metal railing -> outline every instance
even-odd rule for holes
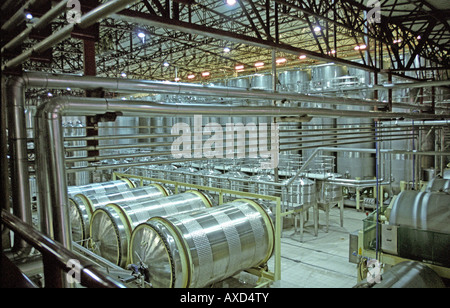
[[[102,273],[91,264],[81,259],[74,253],[66,248],[61,244],[44,235],[40,232],[14,215],[2,209],[1,214],[2,223],[12,231],[14,232],[14,236],[18,236],[41,253],[44,270],[45,288],[57,288],[70,287],[71,285],[68,278],[72,272],[76,271],[75,279],[79,282],[81,286],[89,288],[126,288],[123,284]],[[68,264],[72,264],[76,260],[76,267],[68,267]]]

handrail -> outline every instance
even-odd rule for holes
[[[45,283],[45,288],[61,288],[69,285],[67,278],[70,273],[76,271],[76,278],[82,286],[90,288],[126,288],[123,284],[102,273],[91,264],[79,259],[76,254],[66,248],[61,244],[51,239],[40,232],[14,215],[3,209],[2,208],[1,215],[2,223],[6,225],[9,229],[13,231],[15,236],[19,236],[25,241],[39,251],[42,255],[43,259]],[[76,268],[68,267],[68,265],[75,260],[78,262]]]

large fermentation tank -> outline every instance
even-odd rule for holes
[[[394,202],[389,217],[389,225],[396,226],[396,239],[397,245],[395,253],[402,257],[420,261],[425,260],[448,267],[450,267],[450,194],[439,192],[402,191],[398,196]]]
[[[313,148],[303,149],[302,153],[304,160],[308,159],[316,147],[323,146],[332,143],[333,137],[328,133],[333,133],[332,129],[336,127],[336,120],[332,118],[322,117],[315,117],[310,121],[302,124],[302,130],[303,128],[302,136],[304,136],[303,141],[310,141],[314,140],[318,142],[310,143],[304,143],[304,146],[313,146]],[[310,88],[312,92],[318,92],[335,88],[335,79],[345,75],[347,71],[346,67],[330,63],[329,64],[319,65],[311,67],[311,84]],[[306,102],[302,103],[302,107],[311,108],[335,109],[333,105],[320,103],[310,103]],[[323,154],[330,154],[328,151]],[[313,135],[310,137],[307,135]]]
[[[297,209],[306,209],[314,205],[317,200],[316,195],[317,195],[315,182],[311,179],[299,177],[292,182],[283,193],[283,200],[288,210]],[[287,179],[282,183],[287,183],[291,179]]]
[[[79,186],[68,186],[68,194],[69,198],[73,197],[78,194],[92,195],[93,194],[108,194],[115,193],[128,190],[134,188],[135,188],[135,184],[128,179],[124,178],[119,180],[106,182],[96,183]]]
[[[340,201],[342,201],[343,195],[342,191],[342,187],[326,180],[318,180],[316,181],[317,193],[317,200],[319,204],[329,205],[333,205],[339,202]],[[334,178],[339,175],[336,175],[332,177]]]
[[[164,218],[156,217],[137,227],[133,232],[130,246],[131,258],[132,263],[142,262],[148,266],[150,274],[149,279],[153,287],[166,287],[187,288],[204,287],[229,277],[240,271],[265,264],[272,254],[274,247],[274,228],[272,220],[268,213],[257,203],[251,200],[239,199],[218,207],[181,215],[177,215]]]
[[[221,188],[227,189],[235,191],[246,191],[245,187],[247,186],[247,182],[238,181],[241,180],[248,179],[248,175],[242,172],[241,173],[241,168],[239,164],[234,164],[230,166],[228,171],[221,175],[219,180]],[[235,198],[235,195],[229,195],[227,194],[223,196],[224,202],[230,201]]]
[[[112,203],[98,209],[93,213],[90,226],[90,232],[91,244],[94,252],[108,260],[122,267],[126,266],[128,261],[128,250],[129,240],[132,232],[135,227],[153,217],[158,216],[166,216],[193,211],[212,206],[210,198],[203,193],[196,191],[190,191],[183,193],[169,196],[143,202],[138,202],[128,201]]]
[[[391,225],[404,226],[412,228],[450,234],[450,195],[445,193],[433,192],[403,191],[398,196],[394,202],[392,208],[390,215],[389,222]]]
[[[400,184],[401,181],[412,182],[412,181],[417,182],[420,180],[415,176],[414,171],[417,169],[415,159],[411,154],[400,154],[382,153],[382,174],[391,179],[391,187],[393,191],[393,194],[397,194],[401,191]],[[413,134],[417,131],[414,129],[409,130],[402,126],[395,127],[396,123],[395,121],[383,122],[383,126],[391,126],[388,133],[379,134],[379,137],[385,139],[398,139],[396,140],[380,142],[380,148],[383,149],[408,151],[417,150],[417,138],[413,138]],[[407,112],[407,110],[393,107],[393,112]]]
[[[79,193],[69,199],[69,208],[73,241],[80,243],[87,239],[89,232],[89,226],[92,215],[95,210],[110,203],[117,202],[131,201],[140,202],[168,196],[171,192],[163,186],[159,184],[152,184],[148,186],[123,191],[115,193],[103,194],[97,193],[93,194],[85,193]]]
[[[291,70],[287,70],[279,74],[280,90],[293,93],[307,93],[309,90],[309,86],[311,78],[309,72],[305,70],[297,69],[293,69]]]
[[[341,77],[347,75],[347,68],[343,66],[337,65],[333,63],[328,63],[326,64],[318,65],[311,67],[311,89],[314,91],[318,91],[335,88],[336,86],[336,80]]]
[[[337,173],[344,174],[349,174],[349,178],[372,179],[375,177],[375,154],[369,153],[365,153],[354,151],[349,151],[347,152],[337,152],[337,158],[336,162],[337,168]],[[359,141],[373,139],[368,142],[345,145],[342,147],[346,147],[362,149],[373,149],[375,148],[373,140],[375,136],[373,132],[373,127],[374,123],[372,119],[364,118],[338,118],[336,121],[337,127],[341,129],[347,129],[344,133],[352,133],[352,135],[347,135],[349,141],[353,141],[353,137],[357,138],[363,135],[367,135],[367,138],[354,140]],[[338,109],[345,110],[370,111],[371,107],[355,106],[338,106]],[[358,132],[360,134],[353,135]],[[342,143],[346,141],[338,141]]]

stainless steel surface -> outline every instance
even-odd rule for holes
[[[269,99],[285,98],[289,98],[284,95],[259,92],[255,93],[249,93],[241,90],[208,88],[188,85],[156,83],[151,83],[144,81],[133,81],[105,78],[72,76],[62,75],[25,73],[22,78],[21,93],[22,97],[24,87],[36,87],[65,88],[70,87],[74,88],[93,89],[101,87],[105,89],[133,92],[175,91],[173,93],[188,93],[195,91],[202,95],[220,96],[224,94],[228,96],[243,96],[252,97],[256,96],[260,98]],[[66,190],[65,178],[62,173],[63,167],[60,162],[63,155],[63,150],[58,148],[50,155],[44,151],[53,145],[44,133],[41,141],[37,140],[39,153],[45,153],[40,157],[36,157],[43,169],[42,173],[38,180],[40,199],[49,203],[42,205],[44,218],[41,226],[51,234],[58,228],[50,227],[53,223],[52,213],[60,213],[60,209],[49,210],[52,206],[59,207],[67,203],[65,194],[60,192]],[[54,102],[42,105],[44,110],[42,114],[54,116],[55,120],[62,113],[70,112],[88,115],[102,113],[109,111],[124,110],[133,111],[141,117],[143,112],[151,114],[146,108],[137,108],[136,104],[114,103],[98,101],[95,105],[84,103]],[[160,113],[173,114],[186,114],[186,108],[180,108],[168,107],[162,109],[158,108]],[[57,133],[62,123],[58,122],[51,126],[56,135],[51,140],[56,141],[62,144],[62,136]],[[51,181],[49,170],[58,175],[56,177],[55,193],[50,193]],[[36,125],[36,129],[42,132],[49,131],[51,122]],[[269,109],[260,114],[280,115],[281,109]],[[206,113],[205,107],[199,108],[191,108],[194,115],[202,110]],[[221,114],[231,114],[230,109],[224,108]],[[255,109],[248,110],[248,114],[255,114]],[[244,115],[243,110],[231,113]],[[49,202],[56,197],[60,201]],[[376,117],[380,115],[374,113],[369,116]],[[65,236],[58,234],[57,239]],[[139,107],[146,106],[140,102]],[[219,110],[214,111],[220,115]],[[305,110],[299,110],[300,114]],[[340,103],[344,101],[339,98]],[[320,101],[326,99],[322,97]],[[346,104],[349,100],[344,100]],[[136,105],[130,109],[131,105]],[[362,115],[358,111],[358,116]],[[57,222],[56,224],[64,225]]]
[[[297,178],[290,184],[284,192],[282,199],[285,203],[288,210],[297,209],[303,208],[304,210],[312,206],[316,203],[317,199],[316,183],[314,181],[307,178]],[[288,183],[289,179],[287,178],[284,182]]]
[[[291,70],[287,70],[279,74],[279,82],[281,85],[281,91],[293,92],[300,93],[307,93],[309,88],[309,84],[311,79],[309,71],[297,69],[293,69]]]
[[[450,179],[446,179],[438,177],[435,177],[428,183],[425,191],[428,192],[441,192],[450,193]]]
[[[56,44],[69,37],[76,23],[69,23],[60,29],[33,46],[7,62],[2,67],[3,69],[15,67],[26,61],[32,54],[34,52],[38,53],[43,52]],[[127,6],[137,1],[135,0],[111,0],[105,3],[104,3],[84,14],[82,16],[77,26],[81,28],[86,28],[109,15],[121,10]]]
[[[67,266],[70,260],[78,260],[77,255],[61,244],[44,235],[29,224],[25,223],[21,219],[2,209],[1,214],[2,223],[12,230],[16,236],[22,238],[41,253],[43,257],[44,271],[45,275],[50,274],[45,281],[45,287],[52,288],[58,288],[71,286],[67,280],[66,272],[73,269]],[[80,282],[82,286],[101,288],[124,288],[123,284],[110,278],[110,277],[101,273],[98,269],[87,263],[81,260],[78,267]]]
[[[394,266],[388,270],[384,271],[380,283],[376,283],[372,288],[445,288],[445,285],[437,273],[425,264],[419,262],[409,261],[404,261]]]
[[[90,234],[93,251],[108,260],[122,267],[126,267],[128,260],[128,246],[131,233],[136,226],[146,221],[152,217],[159,216],[166,217],[166,216],[198,210],[212,206],[211,202],[207,196],[197,191],[189,191],[184,193],[173,195],[152,200],[138,202],[126,201],[111,203],[94,211],[91,221],[90,228]]]
[[[342,200],[343,196],[342,191],[342,187],[331,182],[324,181],[322,180],[318,180],[317,182],[316,180],[317,192],[317,197],[318,203],[323,204],[335,204],[340,201]]]
[[[28,164],[27,141],[27,136],[25,116],[24,82],[22,78],[12,77],[6,81],[5,99],[6,99],[9,147],[9,160],[11,184],[10,184],[13,214],[20,218],[24,223],[32,224],[31,203]],[[32,248],[19,238],[15,238],[13,247],[17,254],[26,256]],[[5,196],[8,196],[9,192],[5,192]],[[5,144],[1,146],[8,147]],[[6,165],[2,167],[6,169]]]
[[[119,179],[121,180],[112,181],[108,182],[96,183],[79,186],[68,186],[68,197],[72,197],[78,194],[88,195],[99,194],[110,194],[117,193],[123,191],[129,190],[135,187],[131,181],[127,179]]]
[[[239,199],[218,207],[190,213],[162,218],[155,217],[137,227],[133,233],[130,246],[132,254],[131,260],[134,264],[140,261],[149,266],[150,272],[150,283],[155,287],[204,287],[231,276],[239,271],[264,264],[271,257],[274,246],[274,228],[270,216],[255,202],[243,199]]]
[[[434,192],[403,191],[398,196],[393,204],[389,220],[389,224],[442,233],[450,234],[450,194]]]
[[[114,187],[117,188],[121,186],[111,186],[111,189],[103,192],[98,190],[94,192],[88,190],[88,192],[77,193],[70,197],[70,208],[69,210],[71,214],[72,237],[73,241],[82,244],[88,238],[90,221],[93,213],[96,209],[100,208],[108,204],[118,202],[141,202],[163,197],[168,196],[171,192],[166,188],[159,184],[150,184],[152,185],[131,189],[130,188],[118,189],[118,192],[114,192]]]

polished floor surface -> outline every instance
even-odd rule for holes
[[[294,233],[294,229],[284,229],[281,241],[281,281],[277,282],[273,287],[306,288],[351,288],[357,283],[356,264],[349,262],[349,234],[356,230],[361,229],[363,224],[362,220],[367,216],[362,212],[358,212],[353,208],[344,208],[344,223],[342,228],[340,224],[339,208],[335,207],[330,210],[329,232],[326,232],[325,219],[325,213],[320,210],[319,219],[319,228],[318,237],[314,236],[314,228],[311,214],[309,221],[306,222],[302,242],[298,233]],[[273,270],[273,257],[269,262],[269,268]]]

